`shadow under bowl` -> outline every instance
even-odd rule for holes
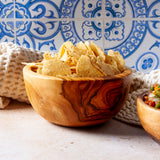
[[[123,105],[125,101],[129,91],[131,83],[131,69],[127,68],[123,73],[116,75],[103,78],[89,78],[65,77],[61,78],[44,75],[34,72],[35,68],[30,66],[24,66],[23,73],[26,90],[31,104],[35,111],[40,114],[43,118],[52,123],[64,126],[75,127],[90,126],[99,124],[104,122],[110,119],[116,115],[119,111]]]
[[[147,94],[150,92],[149,91],[147,91],[143,93],[138,96],[137,101],[137,110],[139,119],[142,125],[142,126],[146,132],[158,141],[160,142],[160,109],[157,109],[148,105],[143,101],[143,97]]]

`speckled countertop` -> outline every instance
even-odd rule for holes
[[[68,128],[55,125],[48,122],[42,118],[34,111],[30,105],[28,105],[14,101],[4,110],[0,110],[0,160],[67,160],[124,160],[143,160],[141,159],[150,160],[160,160],[160,145],[157,143],[141,128],[123,123],[113,119],[109,121],[104,124],[98,126],[85,128]]]

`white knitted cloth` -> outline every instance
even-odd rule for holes
[[[136,103],[138,95],[144,92],[145,91],[149,90],[150,86],[155,83],[160,83],[160,69],[159,69],[151,71],[149,74],[146,74],[139,72],[135,70],[132,70],[132,78],[133,78],[131,83],[131,87],[129,92],[128,97],[124,105],[115,117],[115,118],[124,122],[137,125],[141,125],[141,124],[139,120],[137,112],[137,108]]]
[[[29,103],[29,102],[25,89],[23,78],[22,70],[24,66],[22,63],[23,62],[32,62],[42,58],[42,55],[45,53],[36,50],[24,48],[12,43],[2,42],[4,43],[0,43],[0,94],[1,98],[0,99],[0,108],[3,108],[7,106],[8,98],[16,99],[16,100]]]
[[[15,99],[22,102],[26,102],[29,103],[29,102],[25,88],[22,71],[24,66],[21,62],[31,62],[36,61],[40,59],[42,59],[43,52],[31,49],[24,48],[12,43],[8,43],[2,42],[4,43],[0,43],[0,108],[5,108],[9,103],[10,98]],[[148,74],[141,73],[135,70],[132,70],[132,77],[133,79],[131,83],[131,86],[128,97],[124,105],[120,111],[115,117],[115,118],[124,122],[137,125],[141,125],[139,119],[138,120],[137,109],[136,104],[137,96],[143,92],[149,89],[152,84],[157,83],[155,82],[160,83],[160,70],[155,70]]]

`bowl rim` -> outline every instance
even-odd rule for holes
[[[104,77],[77,77],[61,76],[56,76],[58,77],[52,76],[44,75],[37,73],[33,71],[32,67],[36,67],[33,65],[27,65],[25,66],[24,66],[23,70],[23,74],[26,73],[29,75],[31,75],[38,78],[47,79],[55,80],[72,81],[84,81],[88,80],[86,81],[90,80],[88,81],[103,80],[112,80],[110,79],[114,80],[123,78],[128,76],[132,74],[132,72],[131,68],[127,67],[125,69],[122,73],[116,75]]]
[[[150,106],[146,104],[143,100],[144,95],[145,95],[151,91],[149,90],[147,91],[145,91],[138,96],[138,98],[144,105],[146,107],[151,110],[160,112],[160,109],[155,108]]]

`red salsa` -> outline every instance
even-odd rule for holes
[[[146,104],[151,106],[152,107],[159,109],[160,109],[160,84],[156,84],[158,83],[154,84],[153,84],[150,89],[150,92],[148,94],[144,95],[143,100]]]

